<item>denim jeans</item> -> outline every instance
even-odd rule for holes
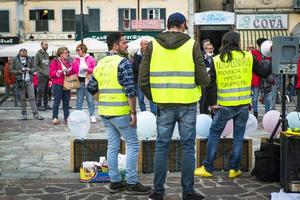
[[[275,110],[276,108],[276,104],[278,96],[278,91],[280,90],[281,86],[281,75],[277,75],[276,77],[275,75],[275,83],[276,84],[272,85],[271,94],[271,101],[270,108],[271,110]]]
[[[259,91],[259,87],[254,87],[250,88],[252,89],[252,104],[253,112],[258,112],[258,103]]]
[[[137,87],[138,102],[139,102],[140,110],[142,111],[146,111],[146,106],[144,100],[144,95],[141,89],[139,89],[141,88],[137,86],[136,89]],[[150,107],[150,111],[154,114],[156,115],[157,109],[156,105],[151,101],[149,100]]]
[[[183,193],[192,193],[193,191],[194,180],[195,158],[196,117],[197,109],[195,104],[191,106],[164,107],[159,106],[157,116],[157,134],[155,154],[154,167],[154,189],[156,193],[163,194],[164,192],[164,185],[167,173],[168,152],[176,121],[178,124],[179,132],[182,148],[182,168],[181,181]]]
[[[272,100],[273,102],[272,97],[273,93],[271,92],[267,92],[269,93],[264,93],[264,99],[265,109],[265,113],[266,113],[271,110],[272,110]]]
[[[106,128],[106,132],[108,137],[108,145],[107,156],[109,171],[109,175],[111,179],[111,182],[120,182],[121,178],[118,169],[118,157],[120,146],[120,137],[124,138],[126,145],[126,168],[127,184],[135,184],[138,182],[137,169],[137,161],[139,148],[139,144],[135,126],[131,128],[130,123],[131,119],[129,115],[122,115],[124,116],[111,117],[107,117],[101,116],[102,122],[105,128]]]
[[[69,106],[71,91],[69,90],[64,90],[62,85],[55,84],[52,86],[53,90],[54,101],[53,106],[53,117],[51,118],[58,118],[59,107],[61,100],[63,104],[63,107],[62,105],[64,115],[64,119],[67,119],[69,115]]]
[[[86,88],[85,83],[86,82],[80,82],[80,89],[79,87],[76,91],[77,96],[76,103],[76,109],[78,110],[82,110],[83,103],[84,99],[84,96],[86,96],[87,104],[88,102],[88,107],[90,115],[90,116],[94,115],[95,111],[95,108],[94,99],[92,95],[93,94],[90,94]]]
[[[206,149],[207,150],[206,159],[202,162],[208,172],[213,172],[214,170],[213,163],[216,157],[217,150],[220,137],[224,129],[227,122],[231,119],[233,119],[234,126],[233,135],[233,142],[232,153],[229,162],[229,169],[239,170],[242,153],[243,140],[245,132],[246,127],[246,123],[248,119],[249,114],[248,105],[241,106],[224,107],[218,110],[214,118],[211,126]]]

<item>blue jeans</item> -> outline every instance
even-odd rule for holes
[[[264,99],[265,109],[265,113],[266,113],[272,109],[272,94],[274,93],[270,92],[266,92],[268,93],[264,93]]]
[[[58,118],[59,107],[61,100],[63,104],[63,107],[62,105],[64,115],[64,119],[67,119],[69,115],[69,107],[70,97],[71,93],[70,90],[64,90],[62,85],[55,84],[52,86],[54,99],[53,106],[53,117],[51,118]]]
[[[94,115],[95,111],[95,107],[94,100],[93,96],[89,93],[87,89],[86,90],[85,82],[80,82],[80,89],[79,87],[76,91],[77,96],[76,103],[76,110],[82,110],[83,103],[84,99],[84,96],[86,96],[87,104],[88,102],[88,107],[90,115],[90,116]]]
[[[0,105],[4,102],[9,98],[11,93],[14,95],[14,106],[17,107],[19,102],[19,92],[16,84],[12,84],[14,85],[11,87],[9,85],[5,84],[5,93],[3,97],[2,97],[0,101]]]
[[[271,110],[275,110],[276,109],[276,105],[278,94],[278,92],[281,87],[280,87],[282,83],[281,82],[281,75],[277,75],[276,77],[275,75],[275,83],[276,84],[272,85],[271,94],[271,101],[270,108]]]
[[[253,112],[258,112],[258,103],[259,91],[259,87],[254,87],[250,88],[252,89],[252,104]]]
[[[242,153],[243,140],[245,132],[246,127],[246,123],[248,119],[249,114],[248,105],[244,105],[242,106],[224,107],[217,111],[212,123],[208,139],[206,160],[203,161],[203,164],[208,172],[213,172],[214,170],[213,163],[215,159],[217,151],[219,139],[224,129],[227,122],[231,119],[233,119],[234,126],[233,135],[233,142],[232,153],[229,162],[229,169],[239,170]]]
[[[142,111],[146,111],[146,106],[144,100],[144,95],[141,89],[139,89],[141,88],[137,86],[136,89],[137,87],[138,102],[139,102],[140,110]],[[149,100],[150,107],[150,111],[154,114],[156,115],[156,112],[157,108],[155,104],[151,101]]]
[[[120,137],[124,138],[126,145],[126,168],[127,184],[135,184],[138,182],[137,171],[137,162],[139,147],[138,136],[137,138],[136,128],[129,125],[131,119],[129,115],[122,115],[124,116],[111,117],[107,117],[101,116],[103,125],[106,129],[106,132],[108,136],[108,145],[107,156],[109,171],[109,175],[111,179],[111,182],[120,182],[121,178],[118,169],[118,157],[120,146]]]
[[[164,107],[158,107],[157,120],[157,134],[155,154],[154,167],[154,189],[156,193],[163,194],[164,192],[164,185],[167,173],[168,151],[171,140],[176,120],[178,124],[180,138],[182,147],[182,170],[181,181],[183,193],[192,193],[193,191],[194,180],[195,158],[196,116],[197,111],[196,104],[192,106]]]

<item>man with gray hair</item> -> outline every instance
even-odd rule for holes
[[[15,74],[16,76],[16,83],[19,90],[20,96],[21,101],[22,117],[23,120],[27,120],[26,102],[27,98],[26,97],[26,92],[27,94],[29,99],[34,119],[41,120],[43,120],[43,117],[38,114],[34,93],[34,88],[32,80],[33,80],[33,74],[35,71],[32,58],[30,58],[27,54],[27,50],[25,49],[20,49],[18,54],[13,60],[11,68],[11,73]]]
[[[48,109],[52,109],[48,104],[48,92],[49,72],[49,56],[47,52],[48,46],[48,45],[47,41],[42,41],[41,44],[41,48],[36,54],[34,58],[34,65],[36,68],[38,79],[37,98],[37,106],[39,111],[44,111]],[[43,107],[42,104],[42,100],[43,102]]]

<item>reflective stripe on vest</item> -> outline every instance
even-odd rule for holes
[[[193,58],[193,54],[194,40],[190,39],[184,44],[180,47],[176,49],[167,49],[162,46],[155,40],[152,41],[153,49],[151,57],[150,68],[150,83],[152,98],[155,103],[174,103],[187,104],[196,102],[200,99],[201,95],[201,88],[195,85],[195,66]]]
[[[128,100],[124,92],[124,88],[119,84],[117,76],[118,72],[118,66],[123,58],[117,55],[107,56],[98,62],[97,66],[94,70],[93,74],[98,83],[99,93],[99,102],[98,111],[99,115],[110,116],[118,116],[125,115],[130,113],[130,109],[128,104]]]
[[[217,102],[218,104],[224,106],[235,106],[247,104],[251,103],[251,84],[252,74],[253,56],[248,52],[244,51],[245,56],[240,52],[232,51],[232,57],[233,57],[231,62],[222,62],[219,55],[214,58],[214,62],[216,71],[217,79],[217,89],[218,87],[217,94],[218,95]]]

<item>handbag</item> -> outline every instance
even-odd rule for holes
[[[65,76],[64,79],[64,86],[63,84],[64,90],[67,90],[76,89],[80,87],[80,83],[77,75],[75,74],[71,74],[73,75]]]

